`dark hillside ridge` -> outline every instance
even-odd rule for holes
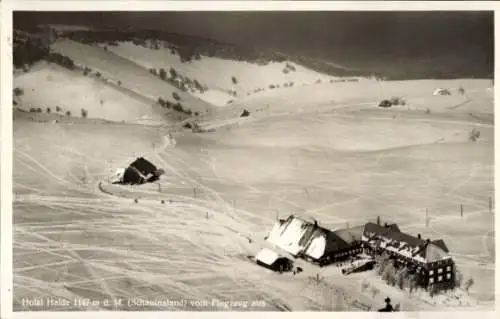
[[[292,61],[318,72],[339,77],[368,77],[372,76],[389,80],[434,79],[471,78],[493,78],[493,57],[471,50],[469,56],[479,59],[481,63],[464,63],[459,56],[455,58],[447,58],[438,56],[426,59],[404,59],[392,58],[390,53],[376,54],[375,58],[367,58],[360,62],[358,67],[343,67],[334,65],[323,59],[317,59],[301,55],[278,52],[269,48],[264,49],[248,46],[231,44],[216,40],[197,36],[185,35],[159,30],[148,29],[134,30],[129,29],[119,30],[112,28],[101,28],[97,30],[76,30],[60,32],[54,32],[45,27],[22,26],[23,30],[29,31],[32,36],[31,40],[14,47],[14,64],[19,68],[25,59],[29,61],[43,58],[47,53],[47,43],[58,37],[62,37],[86,44],[106,44],[110,46],[115,45],[120,41],[130,41],[135,44],[154,49],[159,49],[163,46],[180,55],[182,62],[188,62],[206,56],[248,62],[263,65],[274,62]],[[18,34],[28,34],[24,31],[17,30]],[[349,53],[346,49],[345,54],[354,56],[354,52]],[[349,65],[358,65],[355,61]],[[47,39],[42,42],[40,38]]]

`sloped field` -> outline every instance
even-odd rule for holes
[[[266,65],[259,65],[241,61],[225,60],[212,57],[203,56],[198,60],[182,63],[178,54],[172,54],[169,48],[162,48],[155,50],[136,45],[131,42],[121,42],[116,46],[107,46],[108,50],[147,69],[153,68],[158,69],[162,68],[166,70],[173,68],[182,75],[198,81],[212,90],[225,92],[232,90],[236,91],[239,97],[244,97],[250,94],[254,94],[256,89],[270,90],[271,85],[283,88],[291,82],[296,86],[307,84],[313,84],[317,81],[328,81],[334,77],[322,74],[290,62],[282,62],[270,63]],[[234,77],[236,83],[232,82]]]
[[[175,102],[173,95],[174,92],[179,95],[183,107],[193,112],[197,111],[203,113],[209,111],[213,106],[176,88],[148,72],[148,70],[128,60],[118,56],[97,46],[86,45],[66,39],[60,39],[51,46],[53,51],[69,57],[77,64],[83,67],[89,67],[95,72],[100,72],[103,77],[115,83],[120,82],[121,86],[154,102],[158,101],[159,97]]]
[[[83,76],[80,72],[70,71],[54,64],[41,63],[28,72],[15,76],[13,85],[24,92],[16,99],[20,109],[27,111],[39,109],[44,113],[54,113],[62,115],[69,115],[81,117],[95,118],[119,122],[123,121],[132,122],[146,119],[153,123],[160,123],[167,119],[160,112],[153,101],[119,86],[107,83],[101,79]]]

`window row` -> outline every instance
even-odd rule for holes
[[[447,266],[446,268],[446,272],[450,272],[452,271],[452,267],[451,266]],[[443,268],[438,268],[437,271],[438,274],[441,274],[443,272]],[[429,275],[434,275],[434,270],[430,270],[429,273]]]
[[[447,280],[450,280],[451,278],[451,273],[447,273],[446,276]],[[440,277],[439,275],[437,281],[439,282],[443,281],[443,276],[441,275]],[[428,279],[430,284],[434,283],[434,278],[432,277]]]

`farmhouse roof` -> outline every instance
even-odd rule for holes
[[[405,233],[401,232],[399,228],[396,224],[392,224],[387,227],[370,222],[365,225],[364,233],[375,233],[376,235],[380,235],[390,239],[396,240],[400,242],[404,242],[412,246],[423,246],[426,242],[423,240]]]
[[[361,241],[364,226],[357,226],[355,227],[340,229],[335,230],[334,233],[336,235],[344,241],[350,244],[351,244],[357,241]]]
[[[341,235],[335,233],[330,230],[320,226],[315,223],[302,218],[291,215],[286,220],[276,224],[268,237],[268,241],[287,251],[293,255],[295,255],[302,251],[311,257],[318,258],[328,253],[342,250],[351,247],[351,239],[345,240],[348,236],[344,234],[340,233]],[[318,239],[325,244],[319,245]]]
[[[438,239],[440,240],[435,240],[431,242],[433,244],[440,248],[447,253],[449,253],[449,250],[445,243],[442,239]]]
[[[268,265],[272,265],[279,257],[279,255],[275,252],[267,248],[263,248],[256,256],[256,260],[260,261]]]
[[[146,176],[146,175],[154,173],[157,169],[157,167],[153,164],[147,160],[142,157],[140,157],[130,164],[130,166],[135,168],[141,173]]]
[[[444,258],[448,256],[447,253],[450,252],[442,239],[432,241],[431,240],[427,246],[427,241],[407,234],[400,231],[396,224],[386,226],[382,226],[371,222],[365,225],[363,234],[369,239],[373,234],[378,237],[382,237],[390,241],[385,244],[385,247],[395,250],[403,254],[409,254],[413,258],[419,256],[428,262],[436,261]]]
[[[326,245],[324,254],[325,254],[350,248],[351,246],[350,242],[347,241],[342,238],[335,233],[329,230],[325,230],[326,239]]]

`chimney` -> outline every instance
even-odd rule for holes
[[[421,239],[421,234],[419,234],[417,235],[418,239]]]

